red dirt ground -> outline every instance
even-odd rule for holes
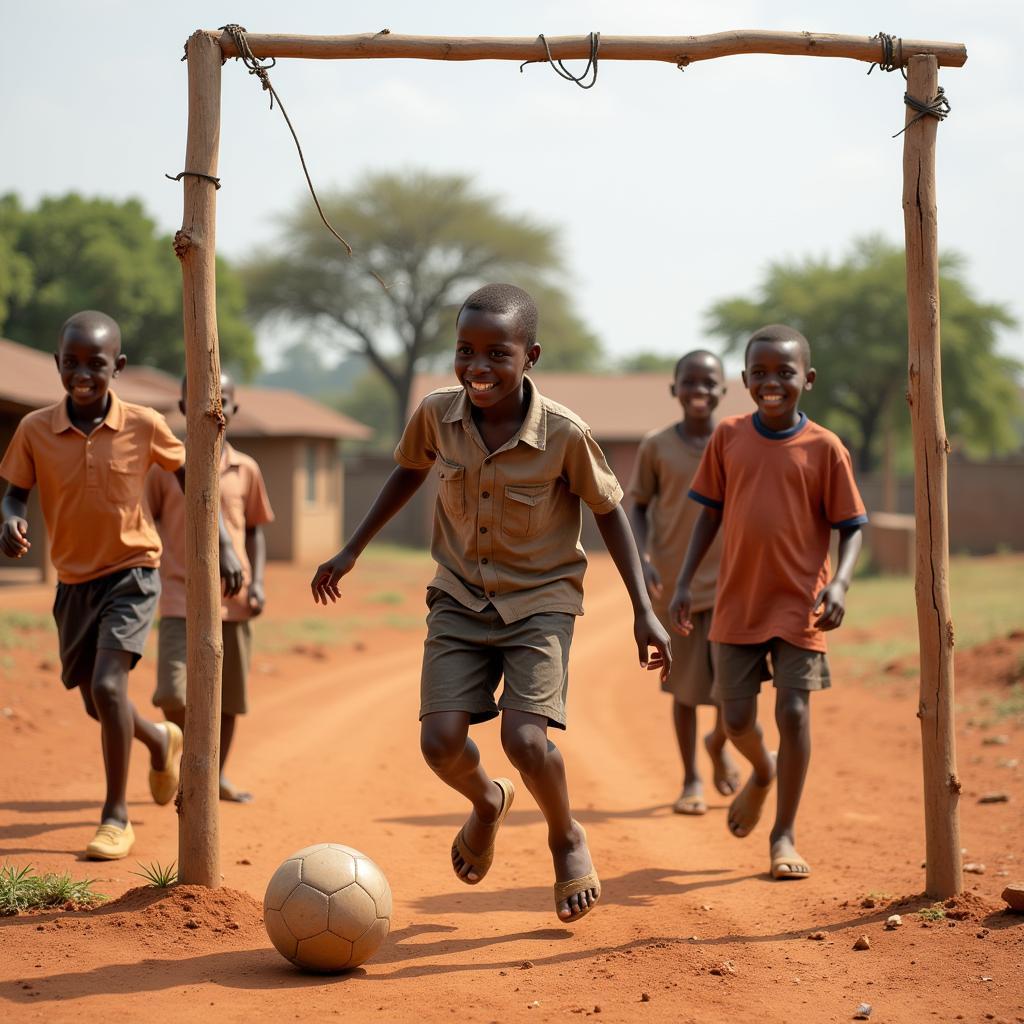
[[[1009,881],[1024,881],[1024,772],[1019,765],[1024,728],[1020,715],[972,717],[977,702],[1001,700],[1024,651],[1019,635],[959,655],[964,687],[959,744],[965,860],[986,865],[939,920],[922,919],[923,839],[916,683],[899,672],[859,684],[842,671],[857,655],[855,639],[834,643],[834,690],[813,701],[815,752],[801,815],[800,848],[815,868],[808,881],[774,884],[767,876],[767,822],[745,841],[734,840],[723,825],[727,801],[714,795],[702,820],[671,815],[679,775],[665,696],[635,665],[627,601],[606,558],[594,558],[573,656],[569,731],[561,738],[578,818],[586,825],[605,892],[599,909],[572,929],[554,917],[543,823],[525,791],[508,819],[490,877],[476,889],[456,883],[447,851],[466,811],[419,759],[416,716],[424,570],[414,562],[360,567],[342,606],[324,613],[308,605],[307,571],[271,567],[265,637],[278,636],[253,667],[252,713],[241,725],[231,775],[258,795],[252,806],[222,806],[223,889],[138,890],[138,864],[176,857],[176,815],[148,802],[145,761],[137,747],[128,794],[138,840],[132,859],[114,864],[86,864],[77,859],[95,824],[103,779],[95,727],[58,684],[54,634],[31,628],[4,656],[0,676],[0,861],[94,878],[97,889],[120,899],[90,913],[49,913],[0,919],[0,1016],[4,1021],[148,1018],[157,1021],[284,1019],[540,1021],[599,1015],[600,1021],[810,1023],[848,1021],[862,1001],[873,1004],[872,1022],[1024,1020],[1024,917],[1002,912],[999,893]],[[299,848],[321,840],[352,844],[379,862],[396,897],[391,936],[364,969],[335,978],[302,974],[275,953],[262,928],[259,901],[278,861]],[[333,621],[359,615],[360,627],[334,646],[329,639],[288,641],[284,625],[316,616]],[[48,611],[52,593],[43,587],[0,590],[0,614]],[[476,730],[491,773],[509,774],[493,724]],[[148,707],[154,663],[147,657],[132,678],[134,699]],[[979,804],[980,795],[998,791],[1010,797],[1006,803]],[[902,927],[885,931],[886,917],[900,912]],[[859,935],[869,936],[870,950],[853,951]],[[762,718],[773,732],[767,695]]]

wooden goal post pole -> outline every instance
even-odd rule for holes
[[[184,328],[187,380],[186,555],[187,688],[185,740],[179,810],[178,877],[182,883],[216,887],[220,885],[219,818],[219,750],[220,740],[222,640],[218,534],[219,466],[224,424],[221,405],[220,370],[215,291],[216,184],[199,175],[216,176],[219,150],[222,53],[217,41],[205,32],[195,32],[186,43],[189,111],[185,162],[183,223],[173,242],[182,267]]]
[[[921,117],[908,105],[904,138],[903,203],[905,225],[909,356],[909,391],[915,464],[916,567],[915,587],[920,649],[920,698],[918,716],[921,721],[926,843],[926,891],[935,898],[946,898],[963,891],[959,819],[960,782],[956,770],[954,706],[953,630],[948,577],[947,441],[942,404],[939,283],[935,170],[935,154],[938,120],[929,114]],[[907,95],[926,104],[938,98],[938,63],[934,55],[914,55],[908,61]]]

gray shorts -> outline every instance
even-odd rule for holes
[[[714,676],[712,649],[708,636],[711,627],[712,609],[691,614],[693,629],[689,636],[682,636],[667,626],[667,615],[661,618],[668,631],[671,639],[672,668],[668,679],[661,684],[662,691],[672,694],[677,702],[688,707],[717,704],[712,695]]]
[[[777,637],[759,644],[740,644],[714,643],[715,671],[714,697],[722,701],[747,698],[758,695],[763,681],[771,679],[776,688],[789,688],[806,691],[824,690],[830,687],[830,670],[826,653],[800,648]]]
[[[142,655],[155,613],[160,592],[159,570],[147,567],[136,567],[119,571],[87,582],[75,584],[57,583],[53,614],[57,626],[63,683],[68,690],[91,683],[98,649],[124,651],[132,653],[131,668],[135,667]]]
[[[166,711],[182,711],[186,708],[187,660],[186,622],[183,617],[162,618],[159,625],[159,640],[156,688],[152,704]],[[222,626],[223,650],[222,681],[222,713],[230,715],[245,715],[248,710],[247,683],[252,647],[252,629],[249,621],[223,621]]]
[[[433,587],[428,590],[427,636],[422,667],[420,716],[443,711],[465,711],[473,724],[497,717],[499,710],[514,709],[546,717],[551,726],[565,729],[569,653],[576,617],[564,612],[541,612],[506,625],[491,604],[479,613],[465,607],[451,596]],[[500,700],[495,700],[497,686],[504,679]]]

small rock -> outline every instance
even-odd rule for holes
[[[640,998],[640,1002],[649,1002],[651,998],[649,993],[645,992],[642,992]]]
[[[997,763],[999,768],[1012,769],[1018,768],[1019,760],[1016,758],[1011,758],[1009,759],[1000,759]]]
[[[824,941],[827,937],[825,932],[819,930],[811,933],[806,937],[810,940],[819,941]]]
[[[1024,913],[1024,883],[1011,883],[1005,887],[1001,895],[1010,910],[1019,913]]]
[[[1009,802],[1009,795],[1003,792],[994,792],[984,794],[978,798],[978,804],[990,804],[1005,803]]]
[[[902,919],[900,914],[893,914],[888,917],[885,924],[885,928],[888,930],[894,930],[902,925]]]
[[[873,1009],[870,1003],[863,1002],[856,1007],[853,1016],[853,1020],[865,1020],[869,1019]]]
[[[598,1014],[602,1012],[601,1007],[600,1005],[595,1005],[593,1009],[593,1013]]]
[[[1001,734],[996,735],[987,736],[982,739],[982,746],[1002,746],[1009,745],[1010,741],[1009,735]]]
[[[984,939],[989,933],[989,928],[982,928],[976,932],[976,937],[980,939]]]
[[[963,868],[964,872],[973,874],[982,875],[986,873],[986,868],[983,863],[971,862],[964,865]]]
[[[534,963],[529,960],[524,960],[520,966],[520,970],[528,970],[534,968]]]
[[[541,1004],[539,1000],[535,1000],[527,1004],[527,1008],[539,1008]]]
[[[993,980],[994,979],[990,976],[981,976],[980,980],[983,982],[992,982]]]
[[[704,904],[700,906],[700,910],[707,912],[712,910],[712,906],[710,905]]]
[[[248,858],[242,858],[238,860],[237,859],[236,864],[241,865],[249,866],[253,862]]]
[[[869,896],[864,898],[861,902],[861,906],[866,909],[872,909],[876,907],[876,900],[872,897]]]
[[[862,951],[869,950],[871,947],[870,938],[866,935],[862,935],[858,937],[853,946],[853,950]]]
[[[711,968],[709,973],[716,976],[736,975],[736,971],[735,964],[730,960],[725,960],[722,963]]]
[[[197,920],[193,919],[187,919],[184,923],[185,927],[192,930],[200,929],[200,924]]]

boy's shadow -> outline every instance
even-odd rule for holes
[[[671,813],[671,803],[660,803],[644,807],[621,810],[606,810],[591,808],[573,810],[573,818],[585,825],[599,824],[621,820],[634,820],[658,817],[684,817]],[[467,811],[445,813],[401,816],[375,819],[380,823],[407,825],[417,827],[448,827],[457,828],[465,823]],[[544,821],[538,809],[512,810],[504,821],[507,826],[535,825]],[[709,811],[722,810],[726,806],[710,805]]]

